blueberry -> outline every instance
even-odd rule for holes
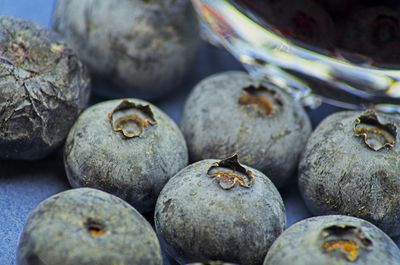
[[[311,132],[311,126],[308,116],[300,105],[278,88],[268,83],[259,83],[251,79],[250,75],[240,72],[226,72],[209,77],[197,85],[185,104],[181,124],[181,128],[188,144],[190,159],[194,161],[211,158],[224,158],[238,152],[242,162],[263,172],[279,187],[283,185],[294,175],[300,154],[304,147]]]
[[[43,158],[63,143],[70,128],[79,114],[86,105],[89,97],[90,83],[87,71],[74,53],[60,39],[56,34],[31,22],[9,17],[0,17],[0,152],[0,159],[18,159],[31,160]]]
[[[106,191],[119,197],[130,203],[140,212],[145,212],[153,210],[158,194],[169,178],[187,165],[188,161],[187,147],[184,138],[175,123],[165,114],[155,106],[145,101],[134,99],[106,101],[93,106],[86,110],[79,118],[69,134],[66,143],[64,158],[65,167],[70,184],[74,187],[91,187]]]
[[[297,223],[284,232],[275,242],[270,249],[264,261],[264,265],[344,265],[367,265],[376,264],[389,265],[400,264],[400,252],[398,248],[395,244],[386,234],[370,223],[364,220],[348,216],[330,215],[318,217],[310,218]]]
[[[53,15],[53,27],[56,31],[61,33],[76,50],[84,62],[88,65],[96,80],[111,82],[109,86],[96,86],[96,91],[104,96],[120,97],[132,96],[144,98],[153,98],[168,94],[172,90],[177,87],[189,70],[198,42],[198,25],[190,0],[165,0],[161,1],[149,0],[123,0],[115,1],[93,0],[57,0]]]
[[[195,262],[207,262],[211,260],[222,260],[229,262],[243,264],[261,264],[270,246],[283,230],[286,222],[285,211],[282,199],[271,181],[262,173],[252,168],[239,164],[237,155],[223,160],[204,160],[191,165],[182,170],[169,181],[161,192],[156,204],[155,217],[156,231],[165,244],[167,252],[180,263]]]
[[[87,265],[91,264],[102,265],[118,264],[123,265],[141,264],[152,265],[162,265],[161,251],[158,240],[150,224],[134,209],[128,204],[115,196],[93,189],[83,188],[66,191],[55,195],[45,200],[30,214],[20,239],[17,257],[18,265]]]
[[[400,120],[395,116],[369,110],[362,113],[349,111],[336,113],[328,117],[319,125],[310,138],[302,157],[299,167],[299,187],[306,204],[314,214],[341,214],[350,215],[365,219],[373,223],[391,236],[400,235],[400,223],[398,219],[400,212],[400,182],[399,169],[400,161],[399,130]]]

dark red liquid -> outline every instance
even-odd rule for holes
[[[255,15],[257,21],[274,31],[290,39],[295,43],[335,57],[342,57],[353,62],[379,66],[399,68],[400,62],[400,1],[394,0],[383,0],[379,1],[365,0],[235,0],[234,3],[248,14]]]

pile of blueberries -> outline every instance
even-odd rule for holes
[[[142,0],[58,0],[53,15],[54,33],[30,22],[8,17],[0,17],[0,159],[21,160],[42,159],[63,144],[65,172],[73,189],[55,195],[42,202],[30,215],[20,239],[17,256],[18,265],[159,265],[163,263],[160,244],[178,264],[243,265],[361,265],[372,264],[393,265],[400,264],[400,251],[390,237],[400,236],[400,153],[399,138],[400,116],[371,110],[339,112],[328,117],[312,132],[311,124],[303,107],[275,85],[265,80],[255,79],[243,72],[225,72],[206,78],[194,88],[184,107],[180,128],[162,111],[148,101],[170,93],[184,77],[191,63],[199,40],[197,22],[189,0],[146,1]],[[278,189],[297,182],[303,198],[311,212],[318,216],[302,221],[285,230],[286,212]],[[119,94],[121,98],[98,103],[87,109],[91,80],[106,85],[93,91],[102,95]],[[154,229],[142,214],[154,213]]]

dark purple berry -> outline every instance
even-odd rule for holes
[[[325,119],[312,134],[304,152],[299,167],[299,187],[306,204],[314,214],[339,214],[350,215],[365,219],[373,223],[391,236],[400,235],[400,223],[397,218],[400,214],[400,177],[399,173],[400,159],[399,131],[400,121],[398,116],[381,113],[370,110],[362,113],[349,111],[336,113]]]
[[[130,97],[153,98],[168,94],[178,86],[191,68],[191,64],[199,41],[198,24],[190,0],[165,0],[161,1],[127,0],[110,1],[98,0],[57,0],[53,14],[53,26],[55,30],[64,36],[88,66],[96,81],[101,81],[94,91],[103,95],[115,98],[124,97]],[[104,81],[108,85],[103,85]]]
[[[361,219],[347,216],[332,215],[310,218],[299,222],[292,226],[281,235],[274,243],[270,249],[263,265],[365,265],[378,264],[391,265],[400,264],[400,251],[393,241],[382,231],[370,223]]]
[[[168,180],[188,163],[188,156],[186,144],[183,136],[176,125],[168,116],[155,106],[145,101],[133,99],[107,101],[97,104],[84,111],[73,127],[67,138],[64,156],[65,167],[70,184],[74,187],[91,187],[106,191],[119,197],[130,203],[140,212],[152,211],[159,193]]]
[[[63,143],[69,131],[79,114],[87,104],[90,90],[89,79],[86,69],[72,51],[56,34],[31,22],[9,17],[0,17],[0,159],[23,159],[30,160],[43,158]]]
[[[83,188],[71,190],[57,194],[45,200],[30,214],[21,237],[18,250],[18,265],[107,265],[115,264],[122,265],[144,264],[149,265],[162,265],[161,251],[157,237],[149,223],[133,208],[129,204],[114,196],[94,189]]]
[[[308,117],[301,105],[277,87],[269,83],[261,83],[251,78],[248,74],[241,72],[226,72],[209,77],[197,85],[185,104],[181,124],[181,128],[188,144],[190,159],[194,161],[212,158],[221,159],[237,152],[242,162],[263,172],[279,187],[283,186],[291,178],[295,175],[299,157],[311,132],[311,125]]]
[[[252,168],[239,164],[237,155],[221,161],[215,160],[204,160],[191,165],[182,170],[169,181],[161,192],[156,204],[155,217],[155,224],[158,235],[165,243],[167,252],[182,264],[186,262],[207,262],[211,260],[223,260],[227,262],[242,264],[261,264],[270,246],[273,242],[284,229],[286,219],[284,205],[278,192],[270,180],[262,173]]]

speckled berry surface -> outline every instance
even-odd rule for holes
[[[395,142],[394,147],[384,147],[380,150],[376,151],[368,147],[363,137],[356,137],[354,129],[356,119],[362,114],[358,112],[345,111],[333,114],[325,119],[312,134],[304,152],[299,167],[299,188],[306,203],[314,214],[347,214],[369,220],[391,236],[400,236],[400,225],[399,221],[400,211],[400,179],[399,175],[400,157],[400,123],[398,118],[380,113],[377,114],[382,125],[391,124],[397,127],[397,132],[394,138]]]
[[[251,265],[261,264],[270,246],[283,230],[286,222],[285,209],[280,195],[269,179],[262,173],[254,169],[246,167],[244,168],[253,172],[254,182],[249,189],[238,184],[227,190],[223,189],[216,178],[212,178],[208,173],[211,167],[218,160],[203,160],[187,167],[174,176],[166,185],[158,197],[155,213],[155,222],[156,230],[160,237],[166,244],[166,251],[181,263],[215,260],[223,260],[228,262]]]
[[[32,22],[9,17],[0,17],[0,152],[0,159],[24,159],[31,160],[45,157],[49,153],[62,144],[75,120],[89,101],[90,83],[86,69],[73,52],[57,35],[44,28]]]
[[[93,264],[100,265],[118,264],[125,265],[139,265],[143,264],[156,265],[162,265],[161,251],[156,235],[148,222],[133,208],[129,204],[114,196],[98,190],[83,188],[66,191],[55,195],[45,200],[30,214],[20,240],[18,252],[18,265],[74,265],[78,264],[85,265]]]
[[[156,107],[148,102],[135,99],[113,100],[96,104],[83,112],[70,132],[66,142],[64,155],[65,167],[69,181],[74,188],[82,186],[96,188],[109,192],[129,202],[140,212],[145,212],[153,210],[158,195],[165,184],[172,176],[187,165],[188,161],[187,147],[184,138],[175,123],[164,113]],[[143,107],[152,114],[148,117],[152,121],[138,136],[130,138],[125,136],[122,131],[115,131],[113,127],[116,121],[110,118],[110,114],[123,102],[128,102]],[[132,107],[133,114],[142,112]],[[131,115],[128,108],[126,115]],[[125,122],[136,122],[131,119]]]
[[[180,125],[188,145],[190,159],[195,162],[204,159],[221,159],[238,152],[241,162],[263,172],[279,187],[283,186],[295,173],[299,157],[311,132],[311,124],[307,115],[301,105],[286,94],[272,85],[260,83],[254,80],[247,74],[243,72],[226,72],[214,75],[200,82],[194,89],[185,104]],[[267,102],[252,98],[252,94],[246,92],[246,88],[251,92],[251,88],[266,88]],[[254,104],[250,100],[264,104],[260,107]],[[250,96],[241,103],[242,95]],[[265,110],[270,112],[268,114],[264,113]]]
[[[115,97],[121,97],[132,96],[144,98],[155,98],[167,94],[176,88],[190,69],[199,38],[197,21],[190,0],[162,0],[153,0],[149,1],[135,0],[106,1],[102,0],[57,0],[53,14],[53,28],[64,36],[69,43],[73,46],[96,77],[114,83],[109,86],[99,86],[93,91],[100,94]]]
[[[0,264],[11,265],[16,265],[16,251],[19,237],[27,218],[28,213],[36,207],[38,203],[54,193],[71,188],[65,176],[65,171],[61,160],[52,156],[50,161],[37,161],[33,162],[19,161],[4,161],[0,163],[0,208],[1,212],[0,225]],[[190,71],[188,79],[178,93],[164,98],[156,104],[177,122],[180,120],[182,105],[190,90],[196,83],[207,76],[221,71],[242,69],[239,63],[225,50],[202,43],[196,61]],[[0,14],[17,16],[26,19],[31,19],[46,27],[50,28],[50,14],[55,1],[51,0],[0,0]],[[305,218],[311,216],[302,201],[295,186],[289,185],[280,191],[285,203],[288,221],[288,225]],[[307,111],[315,125],[329,113],[338,109],[324,104],[322,108]],[[9,169],[4,171],[5,167]]]
[[[333,215],[309,218],[295,224],[285,231],[275,242],[270,249],[265,259],[264,265],[341,265],[369,265],[374,264],[391,265],[400,264],[400,251],[394,242],[383,232],[375,226],[368,222],[354,217]]]

